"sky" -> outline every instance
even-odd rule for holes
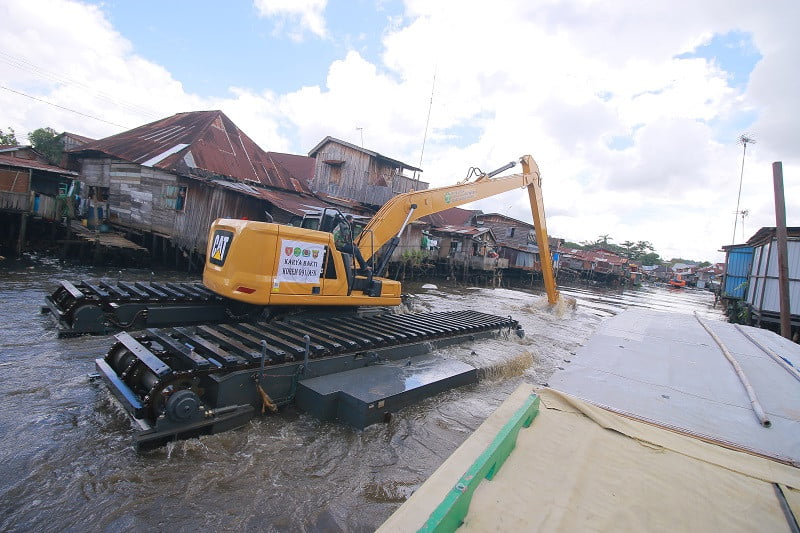
[[[352,0],[150,1],[0,0],[0,129],[14,128],[20,141],[39,126],[100,139],[180,112],[220,109],[265,150],[305,155],[328,134],[423,169],[422,179],[434,187],[457,183],[475,166],[487,172],[529,153],[540,166],[549,234],[575,242],[594,241],[606,234],[613,243],[650,241],[662,257],[722,261],[721,246],[745,241],[762,226],[774,226],[773,162],[782,162],[788,225],[800,226],[800,60],[800,3],[796,1],[676,0],[669,2],[566,0],[494,0]],[[514,191],[467,206],[531,221],[527,194]],[[738,140],[744,133],[756,141],[745,148]]]

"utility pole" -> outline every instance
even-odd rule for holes
[[[735,214],[734,219],[734,224],[733,235],[731,244],[735,244],[735,240],[736,228],[738,220],[741,195],[743,178],[743,174],[747,143],[755,145],[756,141],[750,134],[745,133],[740,136],[737,142],[743,145],[743,152],[741,169],[739,187]]]
[[[788,264],[787,235],[784,191],[782,166],[782,162],[774,162],[772,166],[775,203],[776,223],[776,240],[778,252],[778,275],[780,306],[780,313],[781,335],[787,339],[791,339],[790,296],[788,277]]]

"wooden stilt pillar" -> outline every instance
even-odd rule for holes
[[[28,217],[28,213],[21,213],[20,218],[20,223],[18,236],[15,251],[17,256],[20,256],[24,250],[26,239]]]

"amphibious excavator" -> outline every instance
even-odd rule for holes
[[[87,331],[95,320],[103,327],[146,326],[138,333],[120,332],[106,356],[96,360],[97,372],[134,421],[137,448],[157,446],[169,440],[219,432],[245,424],[259,408],[263,412],[291,402],[323,419],[337,419],[359,428],[381,420],[411,401],[478,379],[475,367],[429,355],[432,350],[451,344],[512,331],[524,335],[516,320],[473,311],[407,314],[385,312],[401,304],[401,283],[384,277],[388,262],[407,225],[420,217],[518,188],[527,188],[541,257],[549,257],[539,169],[530,156],[521,157],[522,173],[495,178],[517,162],[455,185],[400,194],[385,204],[354,239],[348,253],[337,249],[332,229],[346,222],[336,211],[324,210],[293,225],[220,218],[210,228],[203,284],[121,283],[117,284],[63,283],[48,299],[48,306],[62,323]],[[550,261],[543,260],[542,272],[550,304],[558,299]],[[365,264],[354,262],[359,251]]]

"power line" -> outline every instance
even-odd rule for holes
[[[131,129],[127,126],[125,126],[102,119],[82,112],[59,105],[33,96],[7,87],[0,85],[0,88],[19,95],[53,106],[76,114],[102,122],[125,129]]]
[[[29,60],[21,56],[15,56],[0,50],[0,60],[11,66],[27,72],[43,79],[63,85],[72,85],[91,93],[97,97],[108,102],[136,113],[147,115],[154,118],[160,118],[159,114],[133,103],[121,100],[103,92],[94,90],[89,85],[53,71],[40,67]]]

